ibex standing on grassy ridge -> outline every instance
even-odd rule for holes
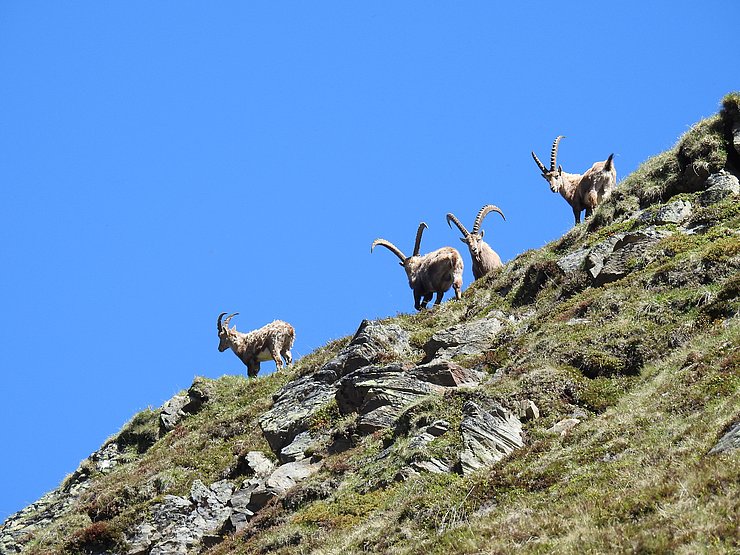
[[[616,170],[613,163],[613,153],[609,156],[607,160],[595,163],[583,174],[564,173],[561,166],[556,167],[556,160],[559,142],[564,136],[558,136],[552,146],[549,171],[532,151],[533,158],[553,192],[559,192],[571,206],[574,214],[576,224],[580,223],[580,211],[586,210],[585,218],[589,218],[596,207],[604,200],[609,197],[616,183]]]
[[[217,325],[219,340],[218,351],[223,352],[229,347],[247,367],[248,377],[256,377],[260,369],[260,361],[275,360],[277,371],[283,367],[283,357],[289,366],[292,361],[292,355],[290,351],[293,345],[295,334],[294,328],[284,321],[276,320],[257,330],[246,333],[237,332],[236,326],[230,329],[229,324],[232,317],[239,313],[234,313],[230,315],[222,322],[225,312],[218,316]]]
[[[413,292],[416,310],[425,308],[435,292],[436,294],[435,306],[439,304],[445,292],[453,286],[457,300],[461,298],[463,263],[462,257],[457,250],[451,247],[444,247],[424,255],[419,255],[422,233],[428,227],[423,221],[418,227],[413,254],[408,258],[394,245],[388,241],[379,238],[372,243],[371,252],[378,245],[384,246],[398,257],[407,274],[409,285]]]
[[[474,225],[470,233],[457,218],[452,213],[448,213],[446,217],[449,226],[451,221],[459,228],[464,237],[459,239],[468,246],[472,260],[472,269],[474,277],[476,280],[482,277],[489,272],[502,266],[501,260],[498,254],[483,240],[484,230],[479,229],[483,220],[488,213],[494,211],[500,214],[505,221],[505,216],[499,208],[491,204],[483,206],[475,218]]]

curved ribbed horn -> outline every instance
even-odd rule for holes
[[[217,321],[217,328],[219,332],[222,330],[222,317],[228,313],[224,312],[220,314],[219,315]]]
[[[534,152],[532,150],[531,154],[534,160],[543,174],[549,173],[548,172],[547,168],[543,165]]]
[[[559,136],[554,140],[551,152],[550,163],[550,172],[554,171],[556,167],[556,160],[559,143],[564,136]]]
[[[458,228],[465,237],[468,237],[469,233],[467,229],[464,226],[451,212],[446,215],[447,224],[451,227],[450,222],[452,221]]]
[[[395,254],[401,261],[402,263],[406,260],[406,256],[392,243],[384,239],[378,239],[374,240],[371,246],[371,253],[375,247],[379,245],[385,247]]]
[[[483,220],[489,213],[493,211],[499,213],[505,221],[505,217],[503,213],[499,208],[494,205],[489,204],[482,207],[476,216],[472,232],[474,234],[478,233],[481,224]]]
[[[420,248],[423,231],[428,227],[426,223],[422,222],[419,225],[416,236],[414,249],[412,257],[419,255]]]
[[[226,317],[227,318],[223,321],[223,325],[224,325],[228,328],[230,321],[234,316],[239,314],[240,313],[236,312]]]

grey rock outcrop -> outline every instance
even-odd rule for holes
[[[275,395],[273,407],[262,415],[259,421],[263,434],[273,450],[285,462],[296,459],[300,444],[283,453],[283,449],[292,444],[298,435],[307,431],[311,417],[335,397],[338,385],[338,380],[354,371],[380,361],[410,356],[411,350],[408,333],[397,325],[374,321],[364,320],[348,345],[339,352],[337,356],[325,364],[315,373],[295,380],[284,387]]]
[[[128,555],[186,555],[189,551],[205,542],[212,541],[219,541],[232,513],[229,502],[233,494],[233,485],[227,481],[218,481],[206,487],[200,480],[195,480],[192,485],[189,499],[171,495],[166,495],[161,503],[154,504],[151,508],[151,519],[140,523],[133,528],[127,539],[129,546]]]
[[[590,250],[589,248],[581,248],[558,259],[557,264],[560,269],[566,274],[575,272],[584,269],[585,261],[589,254]]]
[[[355,412],[359,413],[358,430],[362,433],[369,433],[392,426],[405,407],[418,398],[432,394],[440,394],[444,392],[444,387],[417,379],[409,375],[409,368],[399,363],[385,366],[372,366],[355,371],[342,379],[336,398],[340,411],[344,414]]]
[[[467,401],[463,407],[464,416],[460,427],[465,448],[460,457],[461,471],[465,474],[469,474],[485,466],[495,463],[516,449],[523,446],[522,425],[518,418],[498,404],[494,403],[488,411],[475,402]]]
[[[429,362],[435,359],[448,360],[456,356],[477,354],[488,348],[497,334],[502,330],[507,320],[506,316],[501,311],[490,316],[473,321],[455,325],[435,333],[423,348],[426,354],[423,362]]]
[[[641,258],[646,246],[655,243],[664,237],[673,234],[669,231],[653,228],[649,228],[639,231],[618,233],[600,242],[591,249],[585,260],[586,269],[596,284],[600,285],[620,279],[630,273],[632,261]]]
[[[186,394],[179,394],[166,401],[160,410],[159,422],[160,430],[160,436],[174,429],[181,420],[186,417],[195,414],[201,409],[203,404],[209,400],[209,392],[200,379],[196,379],[188,390]]]
[[[676,224],[680,224],[687,220],[693,212],[693,208],[690,202],[682,200],[678,200],[669,203],[659,208],[655,211],[647,210],[642,213],[637,217],[638,221],[654,225]]]
[[[403,359],[411,356],[412,350],[409,341],[409,334],[398,325],[368,320],[363,320],[349,344],[339,352],[337,356],[325,364],[318,372],[326,379],[333,382],[360,368],[381,362],[387,362],[394,359]]]
[[[740,183],[738,178],[725,170],[719,172],[711,175],[706,179],[706,190],[699,196],[699,202],[704,205],[713,204],[720,201],[729,196],[740,194]]]
[[[298,434],[307,430],[311,417],[330,401],[334,398],[336,387],[334,383],[327,383],[319,379],[314,374],[297,379],[287,384],[275,395],[273,407],[262,415],[259,420],[259,424],[265,438],[274,452],[279,454],[283,448],[291,443]]]

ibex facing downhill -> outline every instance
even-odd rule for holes
[[[239,313],[234,313],[221,320],[227,314],[223,312],[218,316],[217,325],[219,340],[218,350],[222,352],[230,348],[247,367],[248,377],[256,377],[260,369],[260,362],[272,359],[276,364],[276,369],[280,370],[283,366],[283,357],[289,366],[292,361],[292,355],[290,351],[293,345],[295,334],[294,328],[284,321],[276,320],[256,330],[246,333],[238,332],[235,326],[229,329],[229,324],[232,317]]]
[[[408,258],[393,244],[383,239],[377,239],[372,243],[371,252],[378,245],[384,246],[398,257],[407,274],[409,285],[413,292],[416,310],[420,310],[426,306],[436,292],[435,306],[439,304],[445,292],[453,287],[458,301],[461,297],[463,262],[462,258],[457,250],[451,247],[444,247],[424,255],[419,255],[422,233],[427,226],[423,221],[418,227],[413,254]]]
[[[585,208],[586,212],[585,217],[589,218],[592,214],[594,209],[604,200],[609,197],[616,183],[616,171],[613,161],[613,153],[609,156],[607,160],[594,163],[584,174],[563,173],[561,165],[556,168],[556,160],[559,142],[564,136],[558,136],[552,146],[549,170],[544,166],[532,151],[531,155],[542,173],[542,177],[547,180],[553,192],[559,192],[570,205],[574,215],[576,224],[580,223],[580,214]]]
[[[446,217],[449,226],[452,221],[464,236],[459,239],[468,246],[472,260],[472,269],[474,277],[477,280],[493,270],[500,268],[502,265],[499,255],[483,240],[484,230],[480,229],[483,220],[488,213],[494,211],[500,214],[505,221],[505,216],[499,208],[490,204],[482,207],[476,216],[472,230],[469,232],[457,218],[452,213],[448,213]]]

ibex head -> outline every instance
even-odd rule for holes
[[[456,225],[463,235],[460,240],[467,245],[470,251],[472,256],[478,256],[481,242],[484,236],[484,230],[480,229],[483,220],[488,213],[494,211],[500,214],[505,221],[505,216],[499,208],[490,204],[482,207],[476,216],[472,230],[469,232],[457,218],[452,213],[448,213],[446,217],[449,226],[451,221]]]
[[[551,151],[550,164],[550,168],[548,169],[544,166],[533,151],[531,153],[534,160],[542,173],[542,177],[548,181],[552,192],[556,193],[560,191],[563,184],[563,174],[561,165],[556,168],[557,153],[560,140],[565,136],[558,136],[554,141]]]
[[[415,257],[419,256],[421,242],[423,231],[428,227],[426,223],[421,222],[418,228],[416,236],[414,250],[411,257],[406,257],[403,252],[390,242],[384,239],[376,239],[371,246],[371,252],[373,252],[374,248],[379,245],[385,247],[395,254],[400,260],[399,264],[404,267],[407,267],[409,261]]]
[[[222,322],[222,317],[228,313],[224,312],[219,315],[217,321],[217,325],[219,340],[219,344],[218,348],[219,352],[222,352],[229,348],[231,343],[230,332],[229,325],[231,318],[239,314],[238,312],[230,315]],[[232,329],[235,331],[235,327]]]

